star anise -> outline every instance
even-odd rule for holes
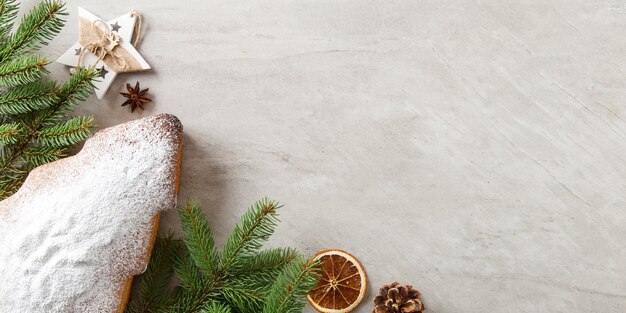
[[[130,105],[131,109],[133,113],[138,106],[143,112],[144,108],[143,105],[152,101],[151,99],[145,96],[149,89],[150,88],[142,89],[141,91],[138,80],[133,88],[128,82],[126,86],[128,93],[123,93],[125,92],[119,93],[128,99],[121,105],[123,106]]]

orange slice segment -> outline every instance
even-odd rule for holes
[[[319,312],[328,313],[345,313],[350,312],[356,308],[364,298],[367,288],[367,281],[365,271],[359,261],[347,252],[339,250],[326,250],[316,254],[315,259],[320,260],[322,272],[321,278],[318,284],[312,290],[307,297],[308,302]]]

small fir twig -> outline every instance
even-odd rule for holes
[[[178,210],[181,219],[182,231],[182,240],[174,240],[169,237],[158,239],[149,268],[140,278],[138,295],[127,307],[127,313],[150,312],[228,312],[273,313],[296,312],[302,309],[306,295],[318,282],[319,264],[300,255],[296,250],[289,248],[275,248],[261,251],[262,246],[269,238],[274,231],[278,221],[277,210],[281,207],[278,202],[262,199],[254,204],[242,218],[240,223],[236,226],[220,253],[216,250],[209,224],[198,203],[189,202]],[[172,289],[162,288],[171,278],[163,273],[176,276],[178,285]],[[164,256],[169,256],[170,260],[164,261]],[[159,277],[159,283],[155,283],[155,277]],[[166,246],[169,252],[164,252]]]
[[[0,201],[17,191],[31,170],[38,166],[65,156],[68,149],[88,137],[94,124],[93,117],[76,117],[68,120],[68,115],[73,112],[77,105],[91,94],[93,88],[92,81],[98,73],[94,68],[79,69],[66,83],[60,85],[53,81],[41,81],[42,77],[47,73],[45,67],[48,63],[47,58],[37,55],[30,55],[33,51],[46,44],[60,31],[64,24],[62,17],[66,15],[63,2],[56,0],[43,1],[26,15],[14,33],[10,33],[18,10],[18,4],[13,0],[0,0]]]

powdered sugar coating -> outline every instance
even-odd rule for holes
[[[131,122],[100,131],[87,141],[82,151],[75,156],[42,166],[32,172],[21,189],[10,198],[0,202],[0,312],[115,312],[121,304],[120,294],[128,277],[143,272],[147,265],[148,248],[156,214],[160,211],[174,207],[176,199],[176,185],[183,128],[177,118],[171,115],[160,115]]]

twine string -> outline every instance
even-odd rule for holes
[[[131,17],[135,17],[136,21],[134,26],[133,37],[134,38],[131,42],[134,47],[137,48],[139,43],[140,42],[142,33],[141,34],[142,28],[142,16],[139,11],[135,10],[133,10],[130,14]]]
[[[95,64],[105,59],[108,54],[112,58],[109,58],[122,68],[126,68],[126,60],[120,55],[114,52],[114,49],[119,45],[120,39],[119,35],[113,33],[106,22],[100,19],[97,19],[91,23],[92,30],[96,35],[102,30],[102,36],[96,41],[88,43],[80,52],[77,63],[77,68],[82,66],[85,52],[88,51],[99,57]],[[134,10],[130,13],[131,17],[137,18],[134,27],[132,45],[136,47],[140,41],[141,37],[142,23],[142,15],[136,10]],[[99,28],[97,24],[102,24],[104,29]]]

